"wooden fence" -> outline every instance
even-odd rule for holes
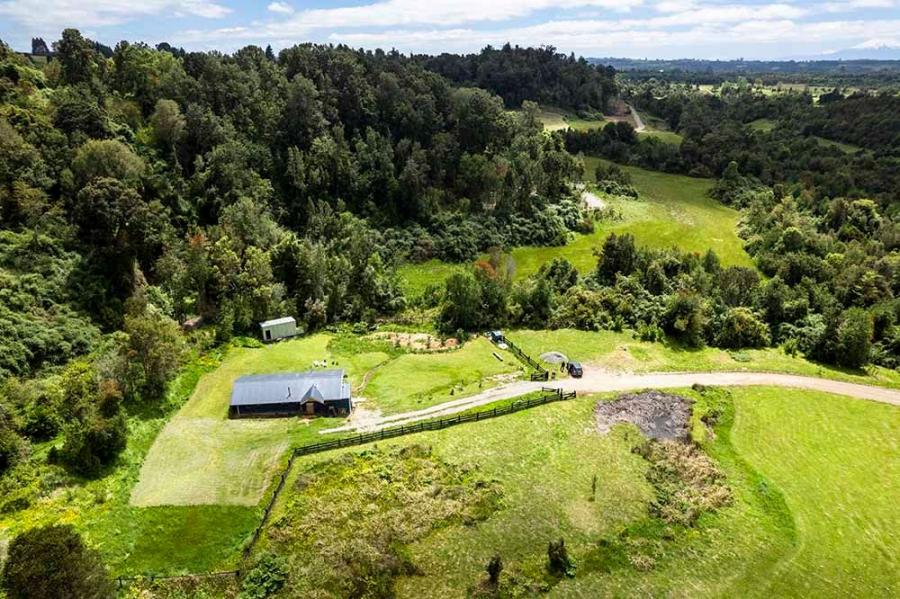
[[[506,405],[466,414],[462,413],[453,417],[425,420],[417,423],[386,428],[380,430],[302,446],[295,448],[285,467],[280,473],[278,482],[265,508],[261,519],[243,553],[245,558],[249,557],[269,519],[272,510],[285,484],[294,462],[297,457],[374,442],[420,432],[438,430],[469,422],[476,422],[520,411],[553,402],[576,398],[576,391],[564,393],[560,388],[542,388],[540,397],[518,400]]]
[[[296,458],[317,453],[374,442],[420,432],[438,430],[469,422],[477,422],[513,413],[549,403],[576,398],[576,391],[564,392],[558,388],[541,387],[541,396],[527,399],[517,400],[505,405],[471,413],[461,413],[456,416],[422,421],[417,423],[386,428],[380,430],[302,446],[295,448],[285,466],[279,474],[278,481],[266,504],[261,518],[243,552],[244,560],[249,557],[270,518],[271,513],[285,485]],[[195,574],[169,576],[158,576],[151,574],[139,577],[120,577],[116,580],[120,588],[127,583],[142,579],[151,581],[160,580],[195,579],[224,576],[240,577],[241,570]],[[541,368],[542,372],[547,373],[545,369]]]
[[[504,338],[504,341],[511,352],[521,361],[534,370],[530,376],[530,380],[535,381],[549,381],[549,371],[527,354],[508,338]]]

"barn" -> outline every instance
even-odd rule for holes
[[[268,342],[291,337],[298,335],[298,331],[296,321],[293,317],[284,317],[260,322],[260,327],[263,340]]]
[[[336,416],[348,414],[352,408],[350,386],[343,369],[244,376],[235,381],[232,392],[229,413],[230,418],[314,415]]]

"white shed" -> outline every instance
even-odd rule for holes
[[[291,317],[284,317],[266,321],[260,323],[262,337],[264,341],[274,341],[280,339],[292,337],[298,335],[298,331],[295,318]]]

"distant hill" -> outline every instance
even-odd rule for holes
[[[647,71],[670,72],[674,71],[718,74],[763,73],[823,73],[833,71],[839,71],[843,73],[892,72],[900,72],[900,48],[885,47],[851,49],[813,58],[777,61],[680,59],[671,60],[618,58],[610,57],[586,59],[591,63],[611,66],[618,71]]]

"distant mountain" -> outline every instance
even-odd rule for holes
[[[900,60],[900,44],[895,45],[888,43],[882,43],[875,45],[863,45],[826,54],[816,57],[820,60],[886,60],[893,61]]]

